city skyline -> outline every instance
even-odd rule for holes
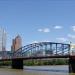
[[[69,42],[75,43],[75,15],[74,16],[75,12],[75,1],[73,0],[69,1],[71,0],[43,0],[39,1],[41,0],[36,1],[32,0],[13,0],[9,1],[11,0],[4,1],[6,0],[1,0],[0,3],[0,27],[4,28],[6,30],[7,34],[7,49],[11,49],[12,39],[18,34],[22,37],[23,45],[23,46],[27,44],[29,44],[34,42],[47,41],[56,42],[71,43]]]

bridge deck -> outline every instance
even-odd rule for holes
[[[39,59],[52,58],[69,58],[71,56],[67,55],[63,55],[65,56],[61,55],[59,56],[43,56],[31,57],[21,57],[23,58],[19,57],[6,59],[0,59],[0,61],[11,61],[13,59],[21,59],[25,60],[32,59]]]

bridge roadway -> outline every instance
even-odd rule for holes
[[[14,59],[20,59],[24,60],[33,59],[39,59],[52,58],[70,58],[72,56],[68,55],[55,55],[57,56],[54,55],[52,56],[39,56],[35,57],[37,56],[29,57],[18,57],[5,59],[0,59],[0,61],[10,61]]]

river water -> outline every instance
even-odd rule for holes
[[[22,70],[13,69],[5,67],[6,68],[0,68],[0,75],[69,75],[68,70],[68,66],[64,66],[66,65],[62,66],[24,66],[24,69]],[[71,74],[74,75],[75,75],[75,74]]]

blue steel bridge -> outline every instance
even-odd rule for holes
[[[4,51],[0,52],[0,57],[2,57],[0,60],[6,60],[4,59],[9,60],[16,58],[27,59],[32,59],[45,58],[56,58],[54,57],[58,58],[62,58],[61,57],[65,58],[66,57],[67,59],[70,54],[70,44],[59,43],[49,42],[40,42],[38,43],[33,43],[22,47],[15,51],[13,50],[10,51],[12,52],[8,51]]]
[[[10,61],[8,60],[12,61],[12,65],[11,65],[13,69],[23,69],[23,60],[34,59],[42,59],[46,58],[44,59],[49,58],[68,58],[69,60],[69,72],[74,72],[75,74],[75,55],[70,55],[70,44],[59,43],[51,42],[41,42],[37,43],[33,43],[22,47],[15,51],[14,50],[8,51],[4,51],[0,52],[0,58],[1,56],[0,61]]]

